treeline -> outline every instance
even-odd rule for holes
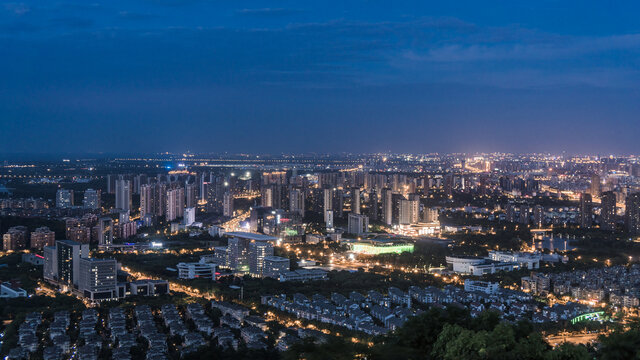
[[[635,359],[640,358],[640,326],[634,323],[627,331],[619,330],[601,338],[598,346],[577,345],[566,343],[554,348],[549,345],[531,323],[524,321],[513,323],[502,321],[496,313],[488,311],[475,318],[471,318],[468,311],[452,307],[444,309],[432,308],[423,314],[409,320],[403,327],[388,335],[376,338],[370,346],[352,342],[347,339],[333,339],[327,344],[316,344],[311,341],[305,341],[295,345],[283,355],[283,359],[290,360],[303,358],[308,360],[323,359],[422,359],[445,360],[473,360],[496,359],[540,360]]]

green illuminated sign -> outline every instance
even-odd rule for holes
[[[571,322],[573,324],[584,321],[603,321],[605,317],[603,311],[597,311],[599,312],[594,312],[582,314],[572,319]]]
[[[404,252],[414,252],[414,245],[409,243],[387,245],[377,245],[366,243],[355,243],[351,245],[352,250],[357,253],[367,255],[374,255],[387,254],[391,253],[400,254]]]

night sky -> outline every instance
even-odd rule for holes
[[[488,151],[617,154],[640,153],[640,3],[636,1],[360,1],[342,0],[308,1],[146,0],[74,1],[38,0],[0,4],[0,153],[156,152],[165,151],[278,153],[283,152],[463,152]]]

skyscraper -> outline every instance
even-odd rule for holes
[[[115,196],[116,194],[115,207],[116,209],[127,210],[131,211],[131,189],[129,180],[119,179],[115,181]]]
[[[600,225],[602,229],[611,231],[615,230],[616,226],[616,206],[617,208],[615,192],[610,191],[606,191],[601,194],[601,204],[600,221]]]

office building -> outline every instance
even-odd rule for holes
[[[254,241],[250,243],[249,250],[249,272],[252,276],[257,277],[263,277],[263,273],[264,259],[269,256],[273,256],[274,251],[273,246],[270,242],[266,241]]]
[[[28,229],[24,226],[15,226],[8,229],[7,233],[3,234],[3,249],[6,251],[14,251],[26,249],[28,248]]]
[[[117,287],[117,263],[115,259],[79,258],[78,288],[85,298],[95,301],[108,300],[118,298]]]
[[[348,228],[347,232],[351,234],[357,235],[361,235],[367,233],[369,225],[369,220],[367,216],[350,213],[348,216]]]
[[[101,204],[101,190],[88,189],[84,191],[83,206],[86,209],[95,210],[100,208]]]
[[[262,273],[262,277],[269,277],[279,279],[281,273],[290,271],[290,260],[287,258],[276,256],[266,256],[264,259],[264,263]]]
[[[178,274],[178,278],[183,279],[191,279],[202,278],[214,280],[216,279],[216,269],[219,264],[213,263],[201,262],[181,263],[177,263]]]
[[[119,179],[115,181],[115,193],[116,197],[115,204],[115,208],[127,211],[131,211],[131,202],[132,202],[130,181],[128,180]]]
[[[616,229],[616,215],[617,209],[616,196],[614,192],[610,191],[606,191],[601,194],[601,204],[600,221],[600,225],[602,229],[612,231]]]
[[[55,243],[55,232],[51,231],[48,227],[41,227],[34,230],[31,234],[31,248],[39,249],[40,250],[47,246],[53,246]]]
[[[77,287],[79,283],[80,259],[89,257],[89,248],[88,244],[81,244],[77,242],[68,240],[60,240],[55,242],[55,246],[48,246],[44,248],[44,252],[45,262],[43,271],[45,279],[56,282],[69,287]]]
[[[72,190],[62,189],[58,189],[56,193],[56,207],[59,208],[69,208],[73,207],[74,203],[74,191]]]

